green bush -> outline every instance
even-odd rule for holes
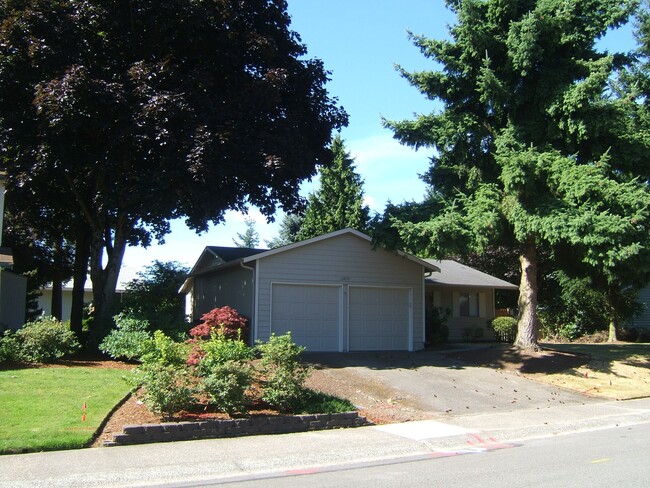
[[[187,408],[193,404],[195,391],[190,373],[185,369],[166,364],[151,362],[138,367],[130,380],[134,389],[142,387],[140,396],[147,407],[154,413],[161,414],[168,419],[173,417],[175,413]]]
[[[167,336],[162,331],[156,330],[152,338],[144,342],[142,354],[140,359],[143,364],[157,364],[165,366],[180,367],[185,366],[187,359],[187,349],[185,344],[175,342],[174,340]]]
[[[248,399],[247,392],[251,387],[253,383],[254,376],[252,368],[246,363],[239,361],[227,361],[224,363],[213,366],[210,373],[202,379],[202,390],[208,395],[211,404],[215,405],[218,409],[231,415],[236,412],[245,412]]]
[[[15,333],[21,345],[21,359],[28,362],[49,362],[75,352],[81,347],[74,334],[71,330],[68,322],[60,322],[56,318],[45,316],[35,321],[27,323]]]
[[[211,374],[216,367],[226,364],[228,362],[237,362],[242,363],[252,360],[254,356],[254,350],[241,340],[240,336],[236,339],[230,339],[225,334],[213,333],[208,341],[199,340],[192,354],[192,358],[197,358],[189,362],[192,364],[197,364],[197,369],[200,375],[205,376]]]
[[[503,317],[497,317],[493,319],[491,325],[495,332],[495,336],[498,340],[502,342],[513,343],[516,337],[517,329],[517,321],[514,317],[505,316]]]
[[[0,364],[5,363],[10,363],[19,362],[21,359],[21,344],[16,334],[9,330],[6,330],[0,337]]]
[[[265,378],[264,385],[263,399],[271,405],[283,411],[295,411],[301,407],[301,396],[304,390],[304,384],[311,371],[302,365],[299,358],[305,348],[298,346],[292,342],[290,332],[282,336],[272,335],[268,342],[258,344],[257,348],[261,355],[260,365],[262,374]]]
[[[321,392],[313,391],[315,390],[305,389],[302,395],[302,406],[300,410],[303,413],[309,414],[324,413],[338,413],[355,411],[356,407],[349,401],[338,397]]]
[[[147,330],[149,326],[148,321],[137,319],[127,312],[123,312],[113,317],[117,327],[107,335],[99,346],[100,351],[109,355],[115,359],[138,360],[145,351],[147,345],[147,341],[151,340],[151,335]]]

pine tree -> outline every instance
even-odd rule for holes
[[[631,1],[593,0],[579,2],[518,0],[471,0],[449,3],[457,15],[457,23],[450,29],[451,41],[412,37],[425,56],[442,65],[440,72],[401,73],[428,98],[443,102],[441,111],[402,122],[386,122],[400,142],[416,147],[433,147],[436,151],[426,178],[442,210],[421,222],[393,221],[408,246],[439,256],[458,249],[483,251],[491,245],[514,246],[518,251],[521,273],[517,346],[538,349],[537,286],[538,248],[567,247],[577,259],[605,278],[611,286],[617,286],[617,270],[631,262],[643,262],[643,252],[648,247],[649,199],[647,186],[632,178],[647,168],[647,159],[633,156],[627,139],[629,110],[609,93],[609,80],[626,58],[597,51],[596,42],[607,30],[625,24],[636,3]],[[648,153],[648,147],[636,149],[637,154]]]
[[[341,137],[337,134],[332,143],[331,149],[333,156],[333,163],[329,166],[323,166],[320,170],[320,186],[317,191],[309,195],[307,206],[298,236],[298,240],[303,240],[345,228],[351,228],[362,231],[366,231],[370,220],[368,206],[363,203],[363,181],[355,169],[354,161],[346,151]]]
[[[245,218],[246,231],[243,233],[237,233],[237,239],[233,239],[233,243],[240,248],[256,248],[259,244],[259,234],[255,228],[255,223],[254,219],[250,218]]]

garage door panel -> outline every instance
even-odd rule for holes
[[[290,331],[294,342],[299,345],[305,347],[310,351],[339,351],[340,311],[340,287],[326,286],[274,284],[272,302],[272,332],[278,335],[282,335]]]
[[[409,346],[410,300],[410,293],[408,289],[357,287],[350,287],[349,294],[349,347],[350,351],[375,350],[407,350]]]

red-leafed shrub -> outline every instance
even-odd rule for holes
[[[205,314],[201,317],[202,323],[196,326],[190,330],[190,336],[196,339],[209,339],[212,333],[222,334],[227,338],[234,339],[247,337],[247,319],[239,314],[236,310],[228,306],[225,306],[220,308],[216,308]]]

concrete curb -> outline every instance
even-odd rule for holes
[[[136,425],[124,426],[122,433],[113,435],[113,440],[105,441],[103,446],[118,446],[150,443],[236,437],[245,436],[275,434],[283,434],[331,429],[355,427],[368,425],[366,418],[359,416],[358,411],[341,413],[286,416],[271,416],[224,420],[211,420],[192,422],[174,422],[158,424]]]

